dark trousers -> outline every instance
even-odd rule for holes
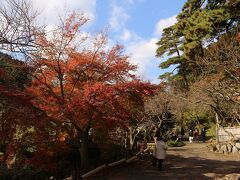
[[[155,156],[153,156],[152,159],[152,166],[157,166],[157,160]]]
[[[161,170],[162,170],[163,159],[158,159],[153,156],[152,163],[153,166],[157,166],[158,163],[158,169]]]
[[[159,170],[162,170],[163,159],[158,159],[158,166]]]

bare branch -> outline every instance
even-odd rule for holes
[[[34,11],[32,5],[29,1],[23,0],[7,0],[1,3],[0,8],[0,50],[7,51],[22,53],[27,54],[32,51],[35,50],[38,45],[36,43],[36,35],[40,33],[41,28],[36,26],[36,18],[38,14],[37,11]]]

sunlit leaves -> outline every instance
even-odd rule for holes
[[[50,116],[64,123],[69,123],[73,127],[84,131],[91,126],[104,126],[112,128],[118,124],[126,124],[130,115],[131,103],[136,102],[143,106],[143,100],[144,96],[152,95],[154,87],[148,83],[142,82],[135,77],[132,73],[137,67],[130,64],[127,56],[123,54],[123,47],[118,45],[108,48],[106,38],[103,34],[97,36],[91,48],[83,50],[78,50],[73,48],[72,44],[81,34],[79,30],[81,26],[85,23],[86,19],[73,13],[63,24],[62,29],[62,36],[54,36],[52,39],[42,35],[39,42],[43,43],[43,49],[38,53],[34,54],[36,58],[33,64],[36,68],[32,85],[28,90],[34,97],[34,104],[38,107],[46,112]]]

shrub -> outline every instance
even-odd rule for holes
[[[171,140],[167,142],[168,146],[173,147],[181,147],[185,145],[186,144],[182,141],[175,141]]]
[[[23,168],[18,167],[11,169],[7,169],[6,167],[2,166],[0,168],[0,179],[3,180],[47,180],[49,179],[49,175],[44,171],[38,168],[34,167],[29,167],[31,166],[25,167],[21,167]]]

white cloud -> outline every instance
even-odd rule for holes
[[[137,33],[133,31],[126,28],[124,28],[121,32],[121,33],[120,35],[116,35],[116,39],[119,39],[125,43],[125,44],[128,43],[139,41],[143,40],[142,39]]]
[[[121,40],[126,42],[127,41],[131,39],[132,35],[131,33],[128,29],[124,29],[122,34],[120,38]]]
[[[94,20],[95,16],[94,17],[96,5],[96,0],[46,0],[48,1],[42,0],[32,0],[33,6],[36,9],[40,12],[40,17],[43,17],[46,24],[55,25],[59,23],[59,16],[61,17],[66,15],[66,11],[68,13],[74,11],[81,13],[82,13],[91,20],[91,22]]]
[[[141,2],[144,2],[146,0],[125,0],[123,1],[127,4],[133,4]]]
[[[176,17],[177,16],[171,16],[171,17],[164,19],[160,19],[157,23],[155,27],[155,30],[152,35],[152,38],[146,39],[140,37],[133,31],[128,30],[125,26],[120,26],[123,27],[121,30],[122,33],[120,37],[121,41],[127,42],[126,51],[130,56],[130,62],[138,66],[138,68],[136,72],[136,75],[140,76],[141,78],[145,80],[149,80],[153,83],[159,83],[159,81],[158,76],[160,75],[160,71],[162,71],[158,68],[158,64],[164,59],[158,58],[158,59],[155,57],[156,53],[157,46],[156,44],[162,34],[164,28],[168,27],[172,25],[177,22]],[[158,75],[158,70],[159,70],[159,74]]]
[[[114,3],[112,6],[112,7],[110,19],[109,21],[110,27],[113,30],[118,31],[125,28],[125,24],[129,17],[128,15],[123,8],[123,7],[115,5]]]
[[[126,49],[127,52],[130,56],[130,62],[136,65],[138,65],[138,69],[136,73],[137,75],[146,80],[149,80],[150,78],[149,76],[148,78],[146,72],[152,62],[155,58],[156,44],[157,40],[156,38],[152,38],[149,40],[143,40],[134,42],[128,45]]]
[[[127,4],[134,4],[136,0],[125,0],[124,2]]]
[[[134,0],[125,0],[125,2],[130,4],[134,4]]]
[[[162,70],[158,68],[159,63],[163,61],[163,59],[161,58],[155,58],[157,46],[156,44],[162,34],[164,28],[168,27],[172,25],[177,22],[176,17],[177,16],[173,16],[165,19],[160,19],[157,23],[155,27],[155,31],[153,32],[152,37],[147,39],[141,37],[136,34],[136,32],[130,30],[125,27],[125,24],[121,26],[122,28],[120,32],[121,32],[120,38],[123,42],[127,43],[126,47],[126,51],[130,56],[130,62],[138,66],[138,68],[135,74],[144,80],[149,80],[153,83],[159,83],[160,81],[158,78],[160,74],[166,72],[166,70]]]
[[[166,28],[176,23],[177,22],[176,15],[175,15],[173,16],[172,16],[168,18],[164,19],[160,19],[157,23],[155,27],[155,35],[157,36],[161,36],[164,28]]]
[[[132,39],[133,36],[135,36],[134,32],[132,32],[129,30],[125,28],[122,33],[120,37],[120,39],[125,42],[126,42]]]

